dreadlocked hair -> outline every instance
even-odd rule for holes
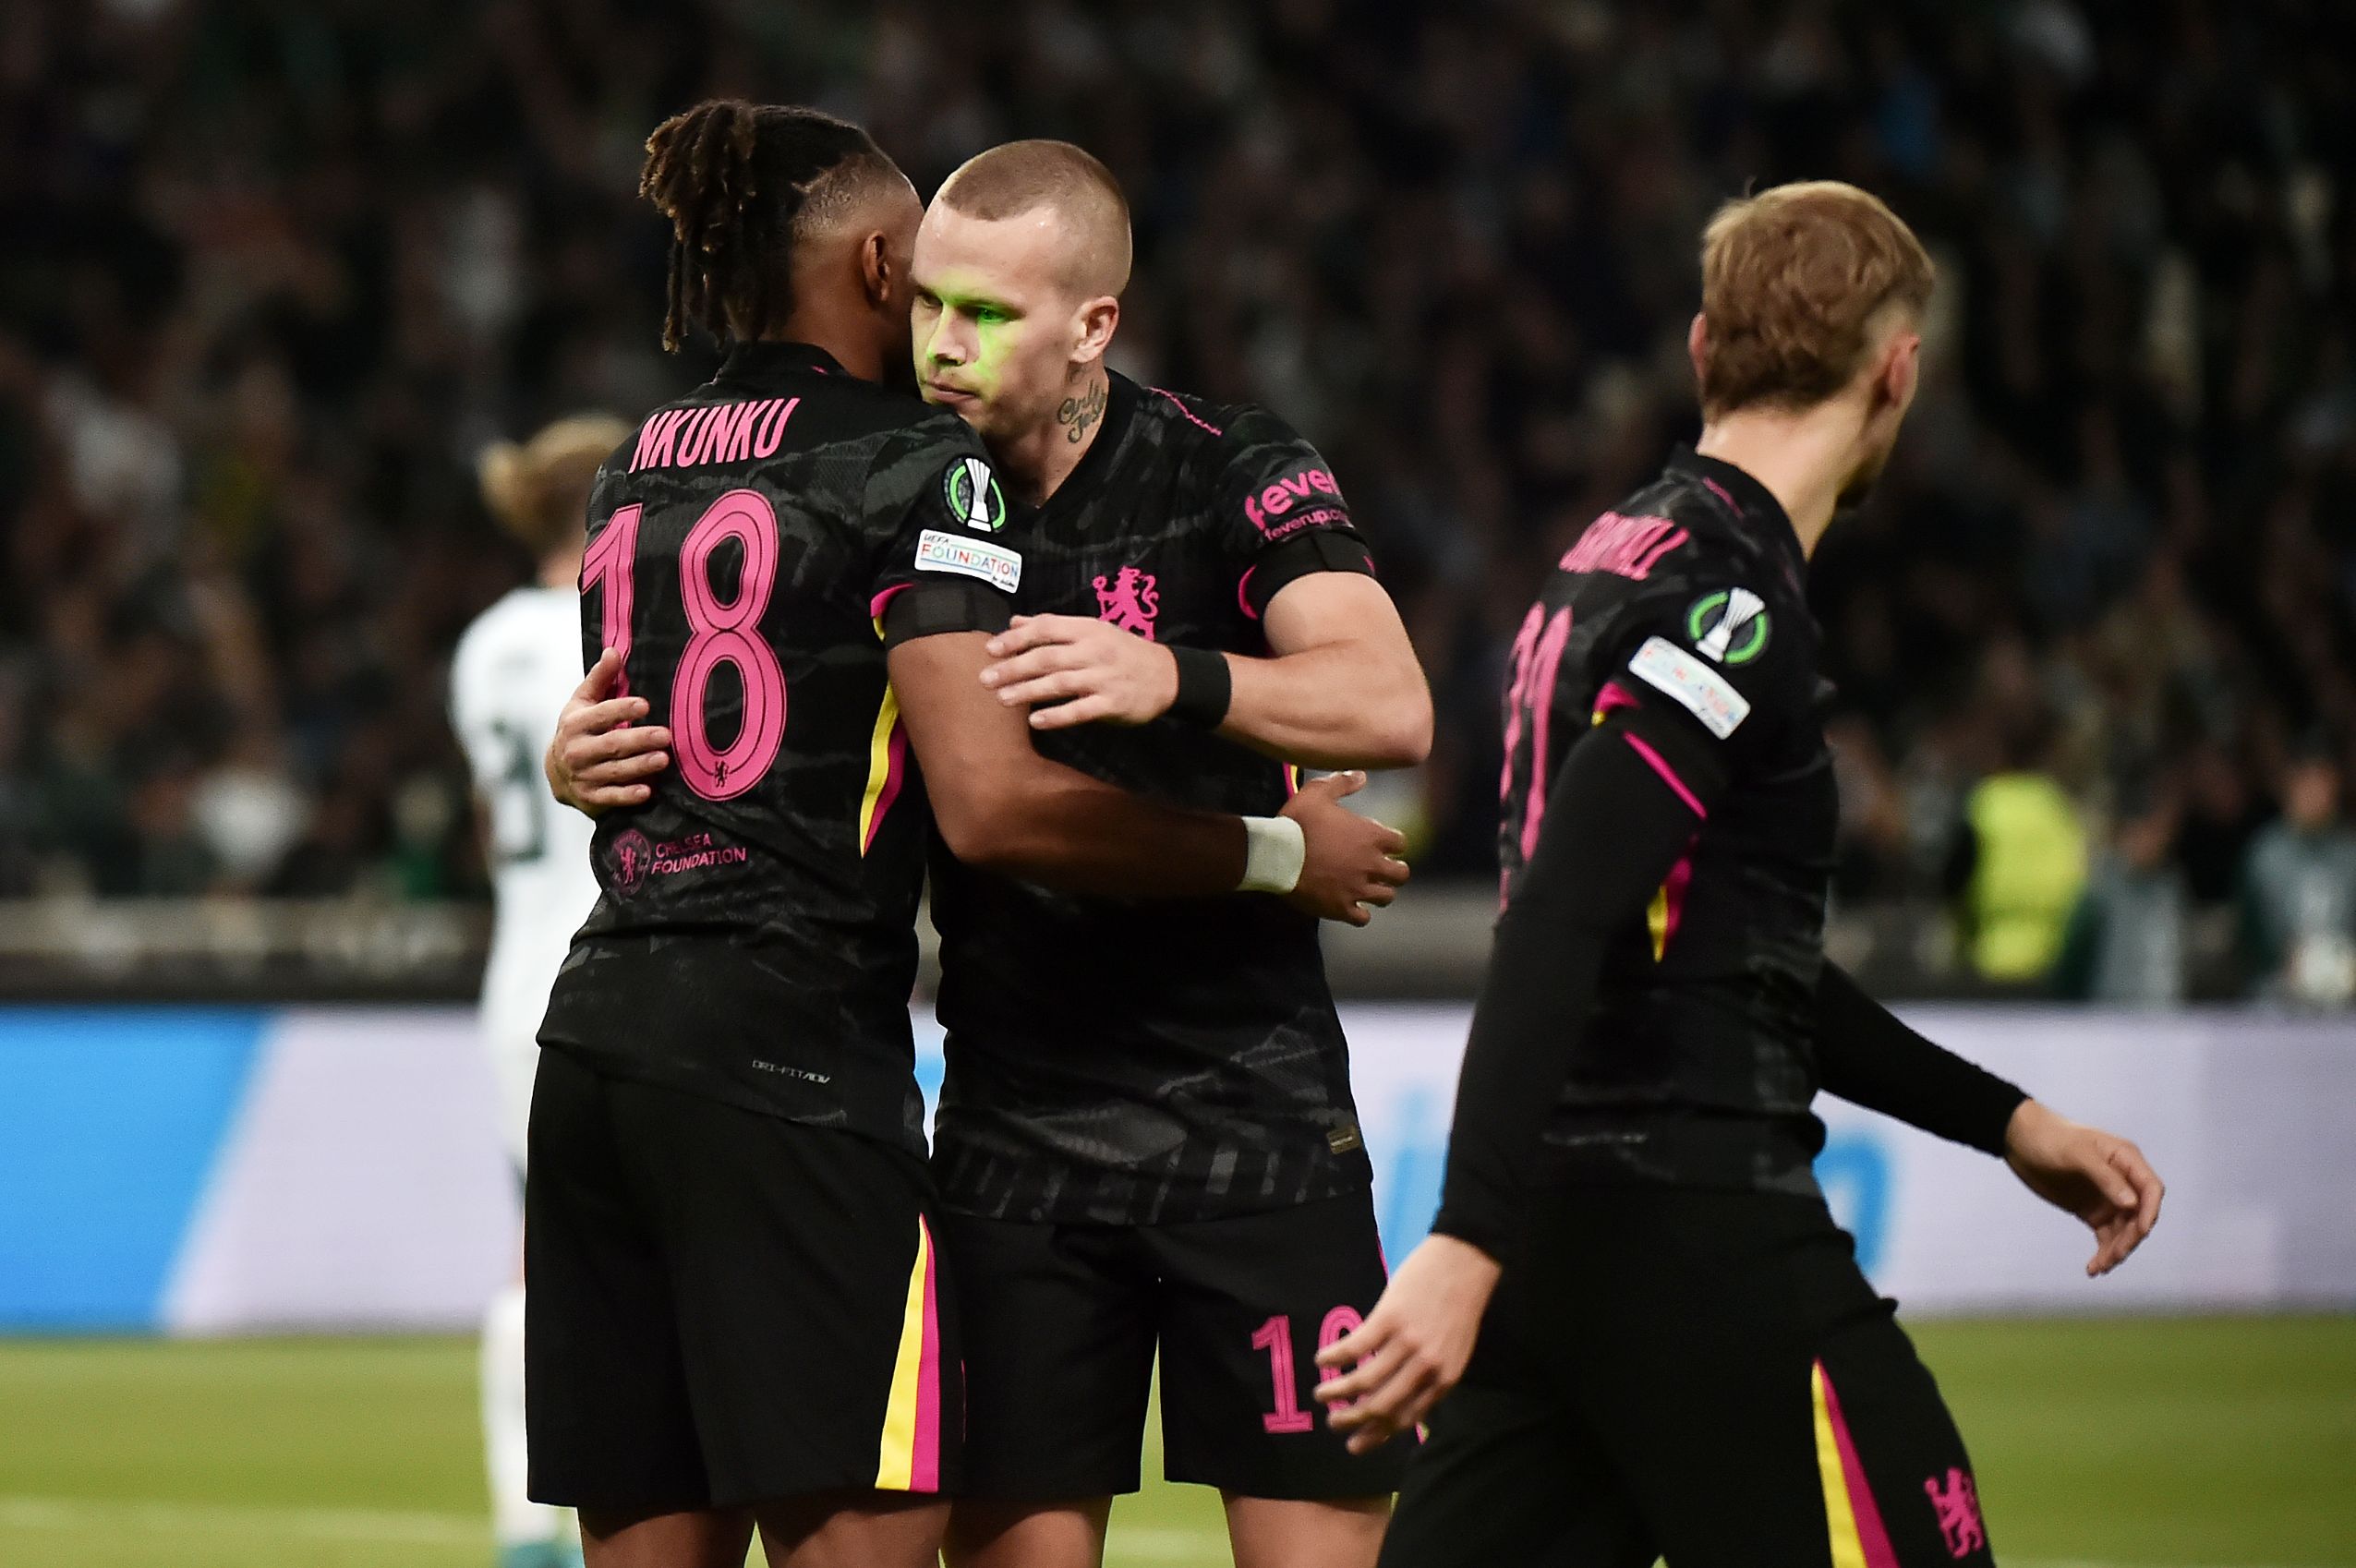
[[[864,129],[809,107],[755,104],[733,99],[707,101],[664,121],[648,138],[639,190],[673,225],[663,345],[676,352],[691,321],[723,344],[733,334],[757,338],[787,319],[793,308],[791,263],[793,240],[814,189],[849,163],[892,167]]]

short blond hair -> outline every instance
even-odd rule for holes
[[[1707,345],[1700,373],[1700,399],[1706,419],[1753,404],[1808,407],[1836,395],[1858,370],[1886,311],[1896,308],[1919,320],[1936,283],[1933,262],[1914,232],[1880,199],[1852,184],[1824,181],[1784,185],[1723,204],[1708,223],[1702,240],[1702,304]]]
[[[939,188],[936,199],[957,211],[986,221],[1009,220],[1045,206],[1058,214],[1078,241],[1071,260],[1075,280],[1090,292],[1118,296],[1126,286],[1131,269],[1131,224],[1128,200],[1118,179],[1099,159],[1074,144],[1059,140],[1032,139],[1001,144],[976,155],[950,175]]]
[[[631,425],[613,415],[598,413],[571,416],[549,425],[525,443],[497,442],[485,449],[478,461],[478,477],[485,504],[504,527],[539,559],[581,537],[586,530],[586,507],[592,482],[601,464],[630,435]]]

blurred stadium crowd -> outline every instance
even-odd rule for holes
[[[1847,821],[1842,897],[1953,899],[1984,974],[2146,1001],[2181,991],[2182,928],[2204,910],[2238,910],[2250,983],[2326,1000],[2356,987],[2356,848],[2338,800],[2356,718],[2356,63],[2336,0],[2020,0],[2020,4],[1514,1],[1449,5],[1040,0],[987,6],[650,0],[12,0],[0,14],[0,894],[477,896],[483,883],[441,681],[457,632],[526,569],[486,521],[471,475],[480,447],[584,406],[635,413],[702,376],[710,361],[658,353],[665,230],[633,193],[642,139],[661,115],[714,92],[816,103],[865,122],[924,189],[974,150],[1020,134],[1069,137],[1106,158],[1132,193],[1141,249],[1116,361],[1142,379],[1270,404],[1326,447],[1408,616],[1440,698],[1438,749],[1380,808],[1414,825],[1425,877],[1492,875],[1499,662],[1536,581],[1574,534],[1694,428],[1684,343],[1701,220],[1746,184],[1831,175],[1879,191],[1925,235],[1943,270],[1924,398],[1882,490],[1818,561]]]

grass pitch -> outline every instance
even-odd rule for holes
[[[470,1344],[455,1340],[321,1340],[177,1344],[137,1341],[0,1341],[0,1562],[18,1568],[488,1568]],[[1931,1323],[1914,1326],[1971,1442],[1995,1540],[2012,1568],[2356,1568],[2356,1317]],[[1114,1568],[1205,1568],[1227,1561],[1215,1497],[1198,1489],[1156,1486],[1117,1507],[1109,1553]]]

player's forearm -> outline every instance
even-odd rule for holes
[[[1323,769],[1413,766],[1429,754],[1433,713],[1428,685],[1412,653],[1354,641],[1334,643],[1266,659],[1227,654],[1232,695],[1220,734],[1280,759]]]
[[[1577,1048],[1594,999],[1603,953],[1600,933],[1509,911],[1499,927],[1462,1063],[1444,1176],[1442,1205],[1432,1227],[1504,1260],[1519,1224],[1545,1122],[1562,1090],[1565,1065]]]
[[[1164,806],[1043,758],[1021,777],[995,783],[959,781],[951,793],[936,792],[936,815],[951,852],[967,863],[1083,894],[1143,898],[1209,897],[1236,891],[1246,874],[1247,838],[1241,817]]]
[[[1604,955],[1612,935],[1637,919],[1691,840],[1702,818],[1691,785],[1666,783],[1649,756],[1615,722],[1574,746],[1547,800],[1545,829],[1499,926],[1462,1065],[1439,1218],[1433,1227],[1501,1258],[1518,1227],[1543,1130],[1596,1002]]]
[[[1815,1019],[1820,1084],[1824,1091],[1942,1138],[2000,1156],[2012,1116],[2027,1096],[2020,1088],[1926,1039],[1870,997],[1843,971],[1828,962],[1818,984]]]

